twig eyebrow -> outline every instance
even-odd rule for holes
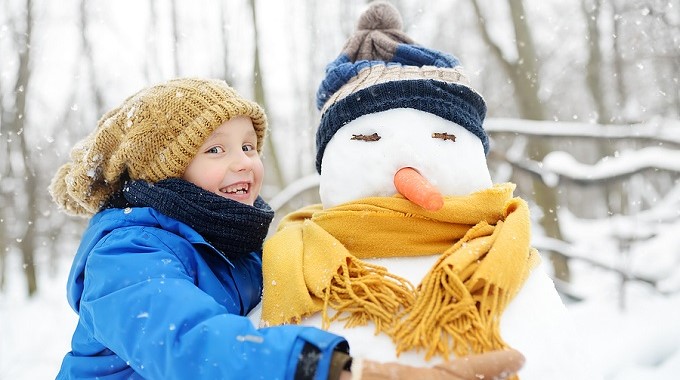
[[[381,137],[376,133],[374,133],[370,135],[357,134],[353,134],[351,138],[351,140],[370,141],[377,141],[381,139]]]
[[[447,141],[445,140],[450,140],[454,142],[456,141],[456,136],[452,134],[445,133],[445,132],[440,133],[434,132],[436,133],[432,133],[432,138],[437,138]]]

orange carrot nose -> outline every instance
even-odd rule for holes
[[[398,192],[412,202],[420,206],[429,211],[436,211],[442,208],[444,202],[443,197],[439,191],[426,179],[417,171],[410,167],[406,167],[399,170],[394,177],[394,183]]]

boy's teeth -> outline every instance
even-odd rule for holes
[[[223,189],[222,190],[223,193],[245,193],[248,191],[249,185],[247,184],[240,184],[233,186],[229,186]]]

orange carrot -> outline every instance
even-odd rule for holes
[[[442,208],[444,202],[443,197],[439,191],[425,178],[417,171],[410,167],[406,167],[399,170],[394,177],[394,183],[396,188],[399,193],[414,203],[430,211],[436,211]]]

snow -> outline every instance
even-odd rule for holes
[[[77,319],[75,314],[66,301],[66,282],[70,260],[66,255],[59,265],[53,276],[48,273],[48,264],[38,266],[40,292],[33,298],[26,298],[23,276],[9,274],[7,286],[4,292],[0,292],[0,325],[2,329],[0,336],[0,379],[47,379],[56,377],[63,355],[69,350],[71,338]],[[20,257],[11,254],[8,258],[8,272],[12,274],[21,273]]]
[[[556,136],[614,138],[652,138],[656,140],[680,143],[680,121],[660,118],[653,118],[644,123],[632,125],[598,125],[591,123],[581,123],[573,122],[569,123],[569,128],[564,128],[561,124],[548,121],[539,121],[518,119],[492,118],[485,121],[484,127],[487,132],[502,132],[517,133],[525,135]]]
[[[605,157],[595,165],[580,164],[570,153],[559,151],[550,152],[543,160],[543,168],[557,174],[580,180],[597,180],[636,172],[646,168],[653,168],[680,171],[680,151],[656,147],[649,147],[634,151],[624,151],[615,157]]]
[[[627,311],[621,311],[618,307],[617,300],[613,298],[593,299],[581,304],[573,305],[570,309],[570,314],[580,328],[589,333],[587,345],[604,370],[605,378],[619,380],[626,379],[635,380],[668,378],[677,378],[680,368],[680,352],[677,347],[680,340],[680,326],[677,322],[680,315],[680,297],[677,295],[666,297],[640,289],[627,297]]]

